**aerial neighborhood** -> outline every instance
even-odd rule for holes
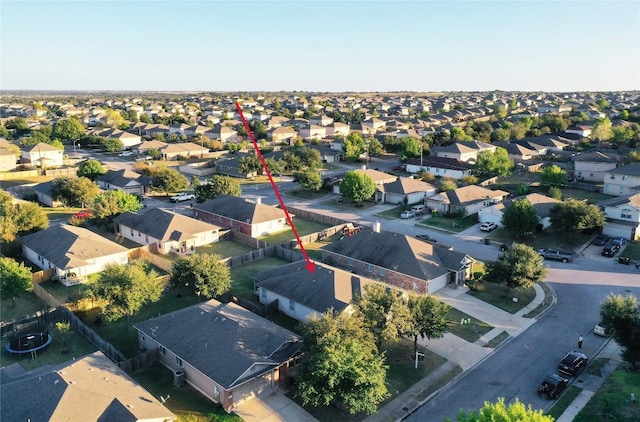
[[[0,218],[1,308],[0,419],[7,421],[74,420],[78,421],[267,420],[258,410],[277,397],[290,415],[271,420],[399,420],[427,408],[444,385],[472,389],[473,376],[461,377],[503,351],[519,349],[527,327],[540,323],[560,298],[572,297],[571,325],[529,345],[549,342],[547,359],[524,365],[536,379],[496,380],[495,384],[517,385],[519,401],[552,413],[552,400],[579,387],[594,361],[613,346],[622,348],[621,360],[637,368],[640,338],[622,335],[611,313],[617,299],[605,295],[640,287],[640,92],[441,92],[340,93],[288,92],[189,93],[117,92],[40,93],[3,91],[0,101]],[[603,288],[594,293],[571,293],[563,279],[587,280]],[[594,271],[606,271],[606,276],[590,279]],[[616,287],[601,284],[616,279]]]

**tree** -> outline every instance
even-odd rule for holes
[[[169,168],[162,168],[153,178],[153,183],[154,187],[162,191],[166,194],[179,191],[188,187],[189,183],[187,178],[175,169]]]
[[[120,139],[116,138],[100,137],[101,144],[100,142],[100,144],[103,149],[108,152],[114,152],[122,150],[124,148],[124,144],[123,143]]]
[[[319,317],[313,314],[302,326],[302,335],[305,347],[305,358],[300,366],[296,377],[297,394],[305,405],[342,407],[350,413],[364,412],[368,414],[375,413],[379,404],[389,396],[385,383],[387,367],[384,365],[385,355],[378,352],[371,333],[366,330],[361,319],[343,313],[338,315],[331,310]]]
[[[350,160],[355,161],[364,153],[366,149],[364,140],[360,134],[356,132],[352,132],[345,138],[343,146],[343,151],[345,154],[345,158]]]
[[[85,133],[85,128],[83,124],[76,117],[71,117],[66,119],[62,119],[56,122],[53,126],[51,138],[58,139],[62,140],[64,142],[71,141],[75,141],[83,137]]]
[[[511,135],[511,130],[507,128],[500,127],[493,130],[490,136],[490,140],[494,142],[497,141],[506,141],[510,139]]]
[[[476,170],[483,174],[492,174],[504,176],[510,174],[514,166],[514,162],[508,157],[508,153],[505,148],[498,147],[495,152],[488,150],[478,152],[477,160],[474,166]]]
[[[0,296],[4,299],[11,297],[13,306],[16,306],[15,299],[21,292],[32,291],[33,287],[32,282],[32,275],[29,268],[25,267],[23,263],[19,263],[12,258],[4,257],[0,257]]]
[[[63,348],[62,353],[65,354],[69,352],[67,345],[67,338],[70,332],[70,322],[66,322],[60,321],[55,323],[55,327],[56,331],[62,340],[63,346]]]
[[[323,183],[321,175],[319,173],[311,171],[301,172],[296,174],[296,179],[304,190],[313,191],[317,191],[321,188]]]
[[[78,177],[85,177],[90,180],[94,181],[101,175],[105,174],[106,170],[99,161],[93,159],[89,159],[80,164],[77,173]]]
[[[41,206],[32,202],[20,202],[14,205],[13,210],[10,216],[12,218],[18,233],[23,233],[40,230],[48,227],[49,221]]]
[[[255,173],[256,174],[263,174],[263,167],[261,162],[259,158],[256,154],[252,154],[241,158],[239,161],[239,170],[244,173],[249,174]]]
[[[198,202],[203,202],[209,199],[213,199],[220,195],[226,195],[239,197],[242,193],[240,185],[238,181],[227,176],[216,176],[218,175],[212,177],[211,181],[207,184],[203,184],[194,188],[194,193]]]
[[[550,221],[553,229],[560,232],[584,230],[587,231],[594,231],[603,226],[605,222],[605,216],[598,206],[589,204],[584,201],[574,199],[570,199],[564,202],[556,204],[550,211]]]
[[[372,137],[368,137],[365,141],[368,146],[368,152],[370,156],[377,156],[381,155],[384,151],[384,149],[382,143],[377,139]]]
[[[450,132],[449,136],[452,141],[459,142],[464,141],[468,141],[472,139],[472,137],[465,132],[462,128],[458,127],[453,127],[450,131]]]
[[[28,130],[29,128],[29,124],[26,119],[25,119],[21,117],[15,117],[15,118],[8,120],[5,125],[7,129],[14,129],[18,131]]]
[[[508,250],[495,261],[487,263],[487,271],[485,276],[488,281],[499,283],[505,283],[510,289],[529,289],[533,284],[541,281],[546,277],[547,269],[544,264],[544,259],[532,248],[526,245],[518,243],[514,243]]]
[[[60,177],[62,178],[55,179],[51,191],[54,199],[61,202],[67,206],[74,207],[80,207],[84,208],[86,204],[90,203],[99,192],[99,187],[91,180],[85,177],[72,178],[68,177]]]
[[[119,128],[128,127],[127,121],[125,119],[120,113],[112,109],[107,107],[108,108],[104,108],[104,115],[105,113],[104,121],[104,125],[114,128]]]
[[[361,202],[371,197],[375,193],[376,187],[371,177],[361,172],[355,171],[350,171],[346,173],[340,186],[341,195],[352,200],[359,206]]]
[[[631,151],[625,158],[625,160],[624,160],[626,164],[636,163],[640,163],[640,151]]]
[[[92,296],[105,302],[105,306],[100,310],[106,321],[115,321],[125,316],[128,318],[140,310],[145,304],[158,301],[162,293],[162,286],[157,280],[158,275],[154,270],[146,268],[145,264],[139,261],[135,261],[127,265],[107,264],[96,280],[89,283],[89,290]]]
[[[402,159],[405,160],[408,158],[419,157],[421,156],[423,146],[421,141],[413,138],[406,138],[403,143],[402,152]]]
[[[566,185],[567,179],[566,181],[567,172],[563,169],[556,165],[552,165],[544,168],[540,176],[540,184],[547,186],[562,186]]]
[[[623,359],[633,367],[636,368],[640,362],[640,309],[637,298],[631,294],[626,296],[610,294],[602,303],[600,313],[603,321],[611,330],[613,336],[617,343],[622,347],[623,351],[622,355]]]
[[[555,199],[560,200],[562,199],[562,193],[561,189],[555,186],[551,186],[548,191],[548,196]]]
[[[385,342],[389,342],[394,341],[411,331],[412,317],[407,303],[404,299],[399,291],[388,288],[381,284],[369,284],[364,287],[364,293],[362,297],[357,297],[353,302],[356,309],[356,313],[361,317],[365,325],[374,336],[378,349]]]
[[[526,198],[518,200],[514,200],[510,206],[503,212],[502,223],[507,231],[514,233],[516,237],[520,237],[531,234],[537,229],[539,222],[539,218],[535,209],[531,203]]]
[[[544,414],[542,410],[533,410],[531,405],[527,406],[521,402],[516,398],[515,402],[509,405],[505,404],[504,398],[499,398],[496,403],[485,402],[483,407],[478,411],[472,411],[468,412],[464,410],[460,410],[456,420],[459,422],[490,422],[494,421],[511,422],[554,422],[554,418]],[[446,422],[451,422],[448,418]]]
[[[90,205],[89,208],[94,217],[103,221],[106,226],[118,215],[127,212],[138,212],[142,207],[139,198],[135,195],[119,190],[108,190],[100,195],[96,195]]]
[[[154,123],[150,116],[146,113],[141,113],[139,117],[140,122],[148,124]]]
[[[613,133],[612,124],[609,118],[605,118],[597,120],[594,125],[591,133],[591,137],[599,141],[605,141],[610,139],[613,137]]]
[[[408,333],[414,336],[414,355],[417,351],[417,341],[419,335],[423,339],[429,339],[441,338],[448,329],[447,320],[449,305],[441,302],[436,297],[429,295],[424,296],[420,295],[411,295],[408,301],[408,305],[411,316],[411,325]]]
[[[506,107],[503,105],[496,105],[493,110],[494,112],[494,114],[497,118],[502,119],[506,117],[507,113]]]
[[[457,184],[455,180],[456,179],[448,178],[442,178],[440,181],[438,188],[439,191],[442,192],[455,190],[457,188]]]
[[[172,282],[176,285],[193,287],[195,293],[199,296],[203,296],[208,299],[221,295],[230,289],[231,283],[231,279],[230,270],[227,264],[223,262],[221,256],[214,254],[194,254],[179,258],[173,263],[171,272]]]

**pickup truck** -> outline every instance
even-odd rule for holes
[[[180,202],[195,199],[195,195],[183,192],[171,197],[170,200],[173,202]]]
[[[551,259],[560,261],[566,263],[572,261],[572,254],[563,252],[553,249],[539,249],[537,253],[545,259]]]

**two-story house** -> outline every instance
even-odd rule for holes
[[[603,193],[618,196],[632,195],[640,192],[640,162],[627,165],[618,167],[617,168],[604,172],[604,186]]]
[[[605,181],[605,173],[615,169],[620,165],[621,159],[618,155],[612,154],[607,154],[597,151],[589,153],[582,154],[574,156],[574,170],[575,178],[577,181],[596,182],[601,183]]]
[[[633,194],[635,195],[613,198],[600,204],[604,208],[604,212],[606,219],[603,229],[603,233],[612,237],[622,237],[628,240],[636,240],[640,238],[640,194]]]

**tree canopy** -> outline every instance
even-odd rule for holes
[[[96,280],[88,284],[90,295],[107,303],[102,308],[101,313],[107,321],[115,321],[125,316],[130,317],[140,310],[145,304],[158,301],[162,293],[162,286],[157,280],[158,274],[141,261],[135,261],[127,265],[107,264]]]
[[[337,315],[331,310],[320,317],[312,315],[302,327],[302,335],[305,347],[305,358],[299,368],[296,378],[297,394],[305,404],[316,406],[330,406],[343,407],[350,413],[364,412],[368,414],[375,413],[379,404],[389,396],[385,383],[387,367],[384,365],[385,355],[378,352],[372,334],[364,328],[364,323],[360,318],[343,314]]]
[[[175,285],[186,286],[191,286],[196,294],[209,299],[222,294],[229,290],[231,285],[231,281],[230,270],[227,264],[223,262],[221,256],[214,254],[192,254],[178,259],[173,263],[171,273],[172,277],[172,281]]]
[[[485,402],[483,407],[477,411],[470,411],[460,410],[457,418],[457,422],[494,422],[498,421],[503,422],[554,422],[554,418],[544,414],[543,410],[533,410],[531,405],[527,406],[521,402],[517,398],[513,404],[506,405],[504,398],[499,398],[497,403]],[[451,422],[448,418],[446,422]]]
[[[64,142],[77,140],[83,137],[86,131],[84,125],[78,119],[74,117],[69,117],[71,118],[62,119],[56,122],[53,126],[51,137],[53,139],[59,139]]]
[[[510,288],[514,289],[519,288],[526,289],[541,281],[546,277],[547,271],[543,258],[532,248],[526,245],[518,243],[514,243],[508,250],[495,261],[487,263],[487,271],[485,277],[488,281],[499,283],[504,283]]]
[[[163,167],[158,173],[153,176],[153,184],[154,188],[164,192],[167,194],[177,192],[186,188],[189,186],[189,181],[185,176],[175,169]]]
[[[597,140],[601,141],[605,141],[611,139],[613,135],[612,123],[609,118],[606,117],[602,119],[598,119],[594,125],[591,133],[591,137]]]
[[[611,294],[602,302],[600,313],[602,318],[606,325],[610,327],[613,336],[616,341],[623,349],[623,359],[628,363],[635,367],[640,366],[640,309],[637,298],[631,294],[626,296]]]
[[[0,242],[8,242],[13,241],[18,234],[43,229],[47,227],[49,222],[47,216],[38,204],[31,202],[25,202],[13,203],[13,197],[7,192],[0,189]]]
[[[414,294],[409,296],[408,305],[411,316],[411,322],[408,334],[414,335],[414,355],[417,350],[417,341],[419,336],[423,339],[429,339],[441,338],[448,331],[447,317],[450,306],[439,301],[436,297],[429,295],[416,295]]]
[[[562,186],[566,185],[567,181],[567,172],[563,169],[556,165],[552,165],[544,168],[540,176],[540,183],[545,186]]]
[[[33,287],[32,282],[32,275],[29,268],[25,267],[23,263],[19,263],[12,258],[4,257],[0,257],[0,296],[4,299],[11,298],[15,307],[15,299],[21,292],[32,291]]]
[[[605,225],[605,215],[597,205],[589,204],[585,201],[573,199],[568,200],[557,204],[550,210],[550,220],[553,230],[561,232],[568,231],[576,231],[581,230],[590,231],[594,231]]]
[[[360,156],[364,153],[366,148],[364,139],[360,134],[356,132],[351,132],[344,140],[343,147],[343,151],[345,155],[345,158],[354,161],[358,160]]]
[[[93,216],[96,218],[101,220],[107,225],[118,215],[127,212],[137,212],[143,207],[137,196],[120,190],[109,190],[99,195],[95,196],[89,207]]]
[[[70,207],[85,207],[85,205],[90,203],[99,192],[99,187],[91,180],[85,177],[72,178],[70,177],[59,177],[61,178],[55,179],[51,190],[54,199]]]
[[[510,206],[504,210],[501,222],[506,229],[516,235],[516,237],[520,237],[531,234],[536,230],[539,224],[539,218],[535,209],[531,203],[525,198],[517,200],[514,200]]]
[[[80,164],[77,173],[78,177],[85,177],[93,181],[94,181],[101,175],[105,174],[106,170],[99,161],[93,159],[89,159]]]
[[[199,185],[194,188],[194,193],[198,202],[203,202],[209,199],[213,199],[220,195],[226,195],[239,197],[242,193],[241,187],[239,181],[227,176],[219,176],[217,175],[212,177],[209,183]]]
[[[495,152],[488,150],[478,152],[477,160],[474,166],[476,170],[483,174],[499,175],[504,176],[510,174],[514,167],[514,161],[508,157],[508,153],[505,148],[498,147]]]
[[[300,184],[303,189],[309,191],[318,191],[322,186],[323,181],[321,176],[319,173],[312,171],[307,171],[305,172],[300,172],[296,174],[296,179]]]
[[[376,189],[374,181],[367,175],[362,172],[354,171],[350,171],[346,173],[340,186],[342,196],[351,199],[359,205],[362,201],[369,199],[374,194]]]

